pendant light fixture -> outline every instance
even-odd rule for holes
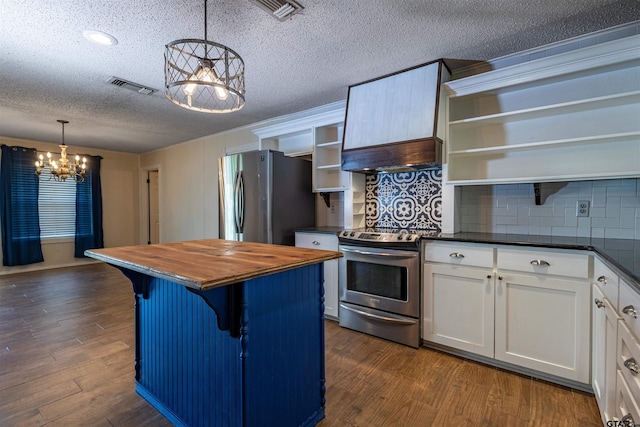
[[[204,40],[196,39],[181,39],[168,43],[165,47],[165,97],[175,104],[188,109],[209,113],[226,113],[240,110],[245,104],[244,62],[236,52],[226,46],[207,40],[207,0],[204,0]]]
[[[61,148],[60,159],[54,160],[51,153],[47,151],[47,162],[45,164],[44,155],[40,154],[37,161],[35,163],[36,169],[35,173],[40,177],[43,169],[48,169],[49,176],[48,179],[53,179],[57,181],[65,181],[69,178],[77,182],[83,182],[86,175],[86,164],[87,160],[84,156],[81,163],[79,155],[76,155],[74,160],[68,160],[66,151],[68,147],[64,141],[64,125],[70,122],[64,120],[57,120],[62,126],[62,144],[58,146]]]

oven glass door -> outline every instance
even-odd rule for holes
[[[341,246],[340,249],[344,256],[340,261],[342,263],[340,271],[340,285],[341,301],[417,318],[419,314],[419,253],[415,251],[408,251],[361,247]]]
[[[404,302],[408,300],[408,270],[407,266],[397,265],[380,264],[369,262],[347,260],[346,264],[347,272],[347,290],[378,296]]]

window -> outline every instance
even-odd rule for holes
[[[74,238],[76,227],[76,182],[72,180],[62,181],[49,180],[41,179],[39,184],[38,207],[39,212],[40,234],[41,239]]]

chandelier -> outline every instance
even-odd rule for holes
[[[59,160],[53,160],[51,152],[47,152],[47,163],[45,164],[44,156],[41,153],[35,163],[36,169],[35,173],[39,178],[44,168],[49,170],[49,180],[53,179],[57,181],[65,181],[69,178],[77,182],[83,182],[86,175],[86,163],[87,159],[83,156],[81,164],[79,155],[76,155],[74,160],[68,160],[66,151],[68,147],[64,141],[64,125],[69,122],[65,120],[57,120],[62,126],[62,144],[59,146],[61,151]]]
[[[188,109],[208,113],[227,113],[239,110],[245,105],[244,62],[236,52],[226,46],[207,40],[207,4],[204,0],[204,40],[196,39],[182,39],[171,42],[165,46],[165,97],[175,104]]]

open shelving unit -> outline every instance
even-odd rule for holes
[[[344,129],[345,107],[344,102],[332,108],[322,112],[307,115],[281,123],[263,127],[252,131],[259,137],[258,146],[263,149],[268,148],[284,152],[287,156],[299,156],[307,158],[312,162],[313,184],[313,192],[320,193],[343,192],[344,202],[344,227],[357,228],[365,226],[365,175],[345,171],[341,170],[341,161],[342,141]]]
[[[640,36],[637,35],[531,61],[446,83],[448,120],[447,135],[448,182],[455,185],[616,178],[640,176]]]
[[[341,191],[349,189],[350,183],[351,173],[347,172],[341,170],[341,158],[342,136],[344,128],[342,120],[340,122],[314,128],[315,134],[314,154],[313,158],[315,175],[314,183],[315,191],[321,192]]]

